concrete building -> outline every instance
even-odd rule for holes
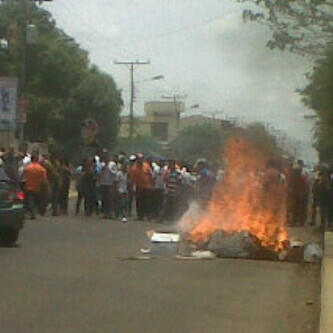
[[[151,101],[153,102],[146,102],[144,108],[145,116],[134,118],[134,135],[149,135],[162,142],[169,142],[177,136],[180,126],[180,114],[185,111],[185,103],[180,102]],[[130,121],[129,117],[124,117],[121,119],[120,134],[121,137],[129,137]]]
[[[185,110],[185,104],[182,102],[176,102],[154,101],[154,102],[145,102],[145,115],[134,119],[134,136],[139,135],[148,135],[153,137],[163,143],[168,143],[178,136],[179,131],[187,127],[196,125],[209,123],[210,124],[217,127],[221,127],[231,125],[231,123],[227,121],[201,115],[181,116],[181,115]],[[122,117],[121,121],[119,137],[129,137],[130,122],[129,117]]]

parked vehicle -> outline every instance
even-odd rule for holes
[[[11,181],[2,168],[0,168],[0,243],[7,246],[14,245],[18,238],[20,230],[23,228],[24,222],[24,200],[25,196],[24,193],[16,182]]]

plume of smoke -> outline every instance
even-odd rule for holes
[[[183,215],[177,223],[177,228],[179,232],[183,233],[187,233],[194,229],[200,221],[200,220],[204,213],[204,211],[200,205],[195,201],[193,201],[190,205],[188,209]]]

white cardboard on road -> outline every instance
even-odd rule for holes
[[[180,240],[180,235],[176,233],[160,233],[154,232],[151,238],[151,241],[154,242],[172,243],[181,241]]]

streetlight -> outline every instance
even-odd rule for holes
[[[133,106],[136,99],[135,92],[137,91],[135,85],[135,84],[140,83],[151,81],[156,81],[161,80],[165,78],[164,75],[156,75],[150,78],[138,81],[134,81],[133,74],[133,70],[131,70],[132,75],[131,76],[131,93],[130,112],[130,117],[129,115],[130,123],[129,138],[132,146],[134,131],[134,122],[135,124],[134,117],[134,113]]]
[[[162,75],[158,75],[151,78],[152,81],[156,80],[159,80],[164,79],[164,76]]]
[[[142,80],[136,81],[135,82],[135,83],[139,83],[152,81],[156,81],[161,80],[165,78],[164,75],[157,75],[155,76],[154,76],[150,78]]]

